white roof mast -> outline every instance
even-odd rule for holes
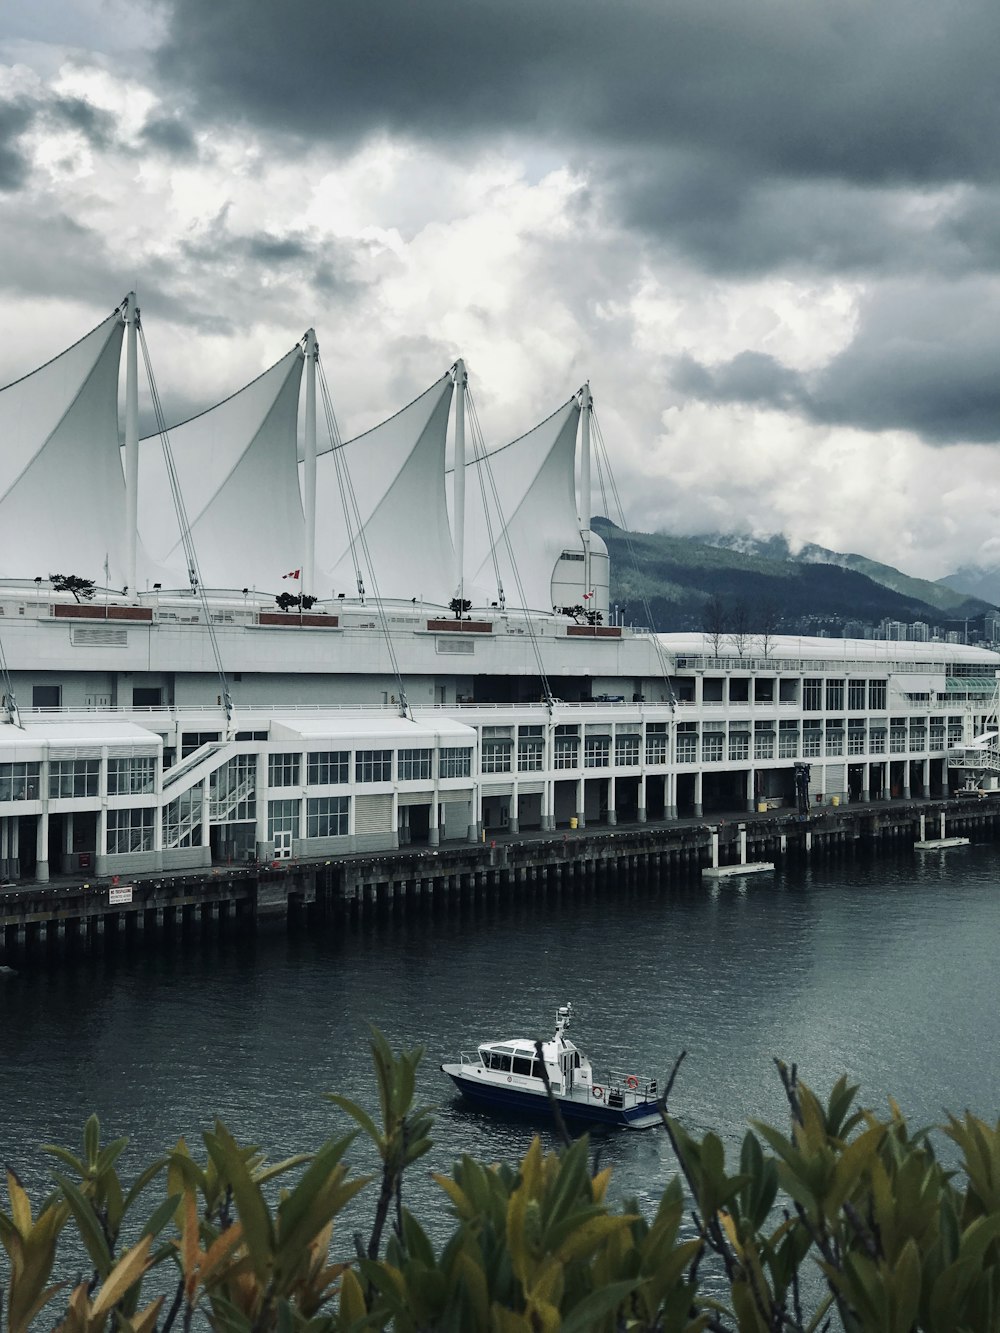
[[[456,595],[460,602],[464,599],[465,498],[466,449],[465,444],[465,400],[468,378],[463,359],[459,358],[453,368],[453,381],[456,389],[455,408],[454,470],[453,475],[454,510],[453,520],[457,584]]]
[[[139,456],[137,354],[137,331],[138,311],[135,291],[130,291],[126,298],[126,327],[125,459],[126,507],[126,589],[134,598],[137,593],[138,488],[138,460]]]
[[[304,595],[312,595],[315,573],[316,493],[316,469],[317,447],[316,418],[316,372],[318,353],[318,344],[314,329],[310,328],[304,337],[306,384],[303,493],[305,542],[299,592]]]
[[[579,391],[581,412],[580,457],[580,484],[579,507],[581,534],[584,550],[584,594],[592,593],[591,577],[591,418],[593,403],[588,380]]]

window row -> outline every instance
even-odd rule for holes
[[[325,796],[316,798],[309,798],[306,802],[306,838],[320,838],[346,836],[349,828],[350,797],[344,796]],[[300,838],[301,815],[300,802],[296,800],[278,800],[268,802],[268,837],[272,842],[278,833],[288,833],[294,838]]]
[[[359,783],[390,783],[395,779],[401,782],[432,780],[434,751],[429,748],[404,748],[396,752],[390,749],[363,749],[354,752],[354,780]],[[351,751],[309,752],[306,757],[306,784],[310,786],[342,785],[349,782],[351,770]],[[301,786],[301,755],[296,752],[272,754],[268,756],[268,785],[273,788]],[[447,747],[438,750],[438,777],[443,778],[466,777],[471,775],[472,761],[472,747]]]

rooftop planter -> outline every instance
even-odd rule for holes
[[[567,635],[573,637],[616,638],[622,638],[622,627],[612,626],[569,625],[566,631]]]

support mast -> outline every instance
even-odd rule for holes
[[[580,390],[581,420],[581,454],[579,511],[581,528],[581,536],[584,548],[584,594],[592,593],[591,580],[591,419],[593,403],[588,380]]]
[[[139,315],[135,291],[128,293],[126,300],[126,324],[127,328],[125,418],[125,457],[127,550],[126,561],[126,587],[134,598],[137,593],[138,462],[138,388],[137,365],[137,327]]]
[[[303,497],[304,507],[305,545],[300,586],[300,594],[313,595],[315,563],[317,440],[316,423],[316,373],[318,353],[318,344],[314,329],[310,328],[304,336],[306,383]]]
[[[457,597],[461,603],[464,598],[465,495],[466,464],[465,426],[466,392],[468,378],[464,361],[460,357],[453,368],[453,381],[456,390],[455,405],[454,478],[453,496],[454,500],[454,530],[457,577]]]

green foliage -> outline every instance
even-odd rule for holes
[[[330,1138],[316,1150],[269,1166],[257,1147],[239,1144],[221,1122],[204,1134],[200,1161],[182,1140],[126,1184],[117,1171],[125,1140],[102,1145],[96,1116],[86,1123],[81,1154],[51,1145],[55,1187],[35,1210],[13,1168],[6,1173],[8,1211],[0,1210],[0,1241],[7,1258],[2,1295],[8,1333],[43,1327],[62,1333],[165,1333],[199,1323],[221,1333],[431,1333],[699,1333],[777,1333],[838,1328],[847,1333],[949,1333],[1000,1328],[1000,1125],[953,1115],[941,1129],[961,1169],[946,1169],[937,1159],[930,1130],[911,1131],[894,1101],[882,1117],[857,1103],[857,1089],[841,1078],[824,1101],[779,1063],[790,1114],[787,1128],[755,1122],[731,1163],[717,1133],[695,1136],[667,1109],[672,1074],[660,1110],[680,1169],[664,1189],[655,1217],[646,1219],[635,1204],[608,1204],[609,1172],[592,1169],[587,1139],[547,1154],[536,1137],[516,1168],[462,1157],[449,1173],[435,1176],[452,1227],[437,1250],[421,1222],[401,1201],[406,1172],[430,1147],[430,1109],[413,1106],[420,1050],[395,1054],[379,1032],[371,1040],[378,1112],[330,1093],[330,1101],[359,1127],[353,1134]],[[371,1180],[351,1173],[347,1158],[358,1131],[371,1140],[381,1164],[371,1237],[333,1258],[335,1221]],[[59,1243],[70,1230],[89,1257],[93,1273],[74,1287],[53,1280]],[[156,1265],[174,1268],[174,1297],[143,1301],[143,1284]]]

